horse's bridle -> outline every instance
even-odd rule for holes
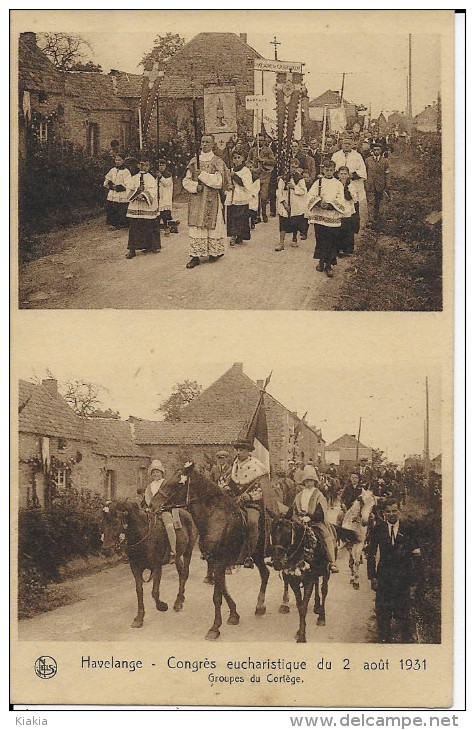
[[[298,544],[292,552],[288,553],[286,548],[282,545],[274,545],[272,542],[272,534],[271,537],[271,543],[274,549],[283,551],[285,557],[285,561],[288,562],[292,556],[295,556],[301,547],[304,541],[308,528],[303,522],[302,524],[303,529],[301,538]],[[288,547],[291,547],[293,543],[295,534],[295,525],[294,521],[290,520],[291,524],[291,545]]]
[[[157,522],[157,514],[153,512],[147,511],[148,531],[143,538],[142,538],[137,542],[131,544],[127,542],[127,547],[132,548],[136,547],[142,543],[149,538]],[[120,512],[120,517],[121,525],[126,531],[127,527],[124,525],[123,518],[125,513]]]

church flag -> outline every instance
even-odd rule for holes
[[[142,130],[144,137],[147,134],[150,124],[154,107],[159,93],[159,88],[164,75],[164,71],[160,69],[158,61],[147,61],[144,69],[140,107],[142,123]]]

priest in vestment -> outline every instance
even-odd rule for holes
[[[222,209],[220,191],[227,191],[229,173],[223,160],[215,155],[213,151],[213,136],[204,134],[201,140],[201,151],[199,155],[199,165],[195,157],[190,161],[183,183],[183,187],[189,194],[188,220],[190,245],[189,251],[190,259],[185,268],[193,269],[200,264],[200,258],[208,257],[210,263],[218,261],[224,254],[227,234]]]

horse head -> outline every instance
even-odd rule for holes
[[[369,489],[362,488],[362,492],[359,498],[360,506],[360,517],[362,526],[364,527],[368,526],[368,525],[373,508],[377,503],[377,500],[372,491]]]
[[[285,517],[280,517],[273,521],[271,532],[271,543],[270,550],[271,564],[275,570],[280,571],[287,567],[292,557],[295,557],[299,547],[303,546],[303,540],[305,529],[301,524]]]
[[[102,543],[102,552],[109,556],[115,551],[120,553],[120,545],[125,537],[125,532],[128,526],[127,517],[131,506],[126,500],[121,502],[116,502],[108,500],[102,509],[102,533],[101,537]]]

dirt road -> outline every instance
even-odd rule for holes
[[[268,223],[260,223],[252,233],[252,240],[234,248],[227,246],[225,257],[213,264],[205,263],[190,271],[184,267],[189,259],[186,204],[182,202],[174,206],[174,213],[182,222],[179,235],[162,236],[162,251],[156,255],[139,253],[135,259],[126,261],[127,231],[108,230],[102,217],[59,231],[44,235],[45,249],[60,252],[44,256],[20,267],[19,304],[21,308],[60,309],[194,309],[331,310],[337,305],[341,283],[352,259],[340,259],[333,280],[316,272],[313,254],[315,240],[312,228],[307,240],[300,243],[298,248],[290,248],[290,236],[284,252],[274,252],[278,237],[278,218],[270,218]]]
[[[151,597],[151,584],[145,586],[145,620],[143,629],[132,629],[130,625],[136,613],[135,585],[128,565],[123,563],[94,575],[70,581],[69,586],[72,603],[19,623],[19,639],[24,640],[49,639],[67,641],[146,641],[175,640],[186,636],[188,641],[201,641],[213,621],[212,587],[203,583],[206,565],[199,557],[199,553],[196,549],[192,560],[184,608],[181,613],[175,613],[172,608],[177,589],[177,577],[174,565],[164,567],[160,597],[170,605],[167,613],[158,613]],[[283,615],[278,612],[282,597],[283,583],[276,572],[272,571],[268,586],[266,602],[267,612],[264,617],[255,617],[254,611],[259,585],[259,571],[237,568],[227,579],[229,589],[237,603],[241,619],[239,626],[227,626],[227,608],[223,612],[224,621],[219,642],[236,642],[273,641],[281,643],[292,643],[298,626],[298,617],[293,596],[290,600],[291,614]],[[327,625],[317,627],[316,616],[309,610],[307,622],[307,641],[323,643],[366,643],[374,640],[373,613],[374,595],[365,576],[366,565],[361,566],[361,588],[356,592],[349,584],[348,553],[343,549],[337,562],[341,572],[331,576],[326,608]]]

